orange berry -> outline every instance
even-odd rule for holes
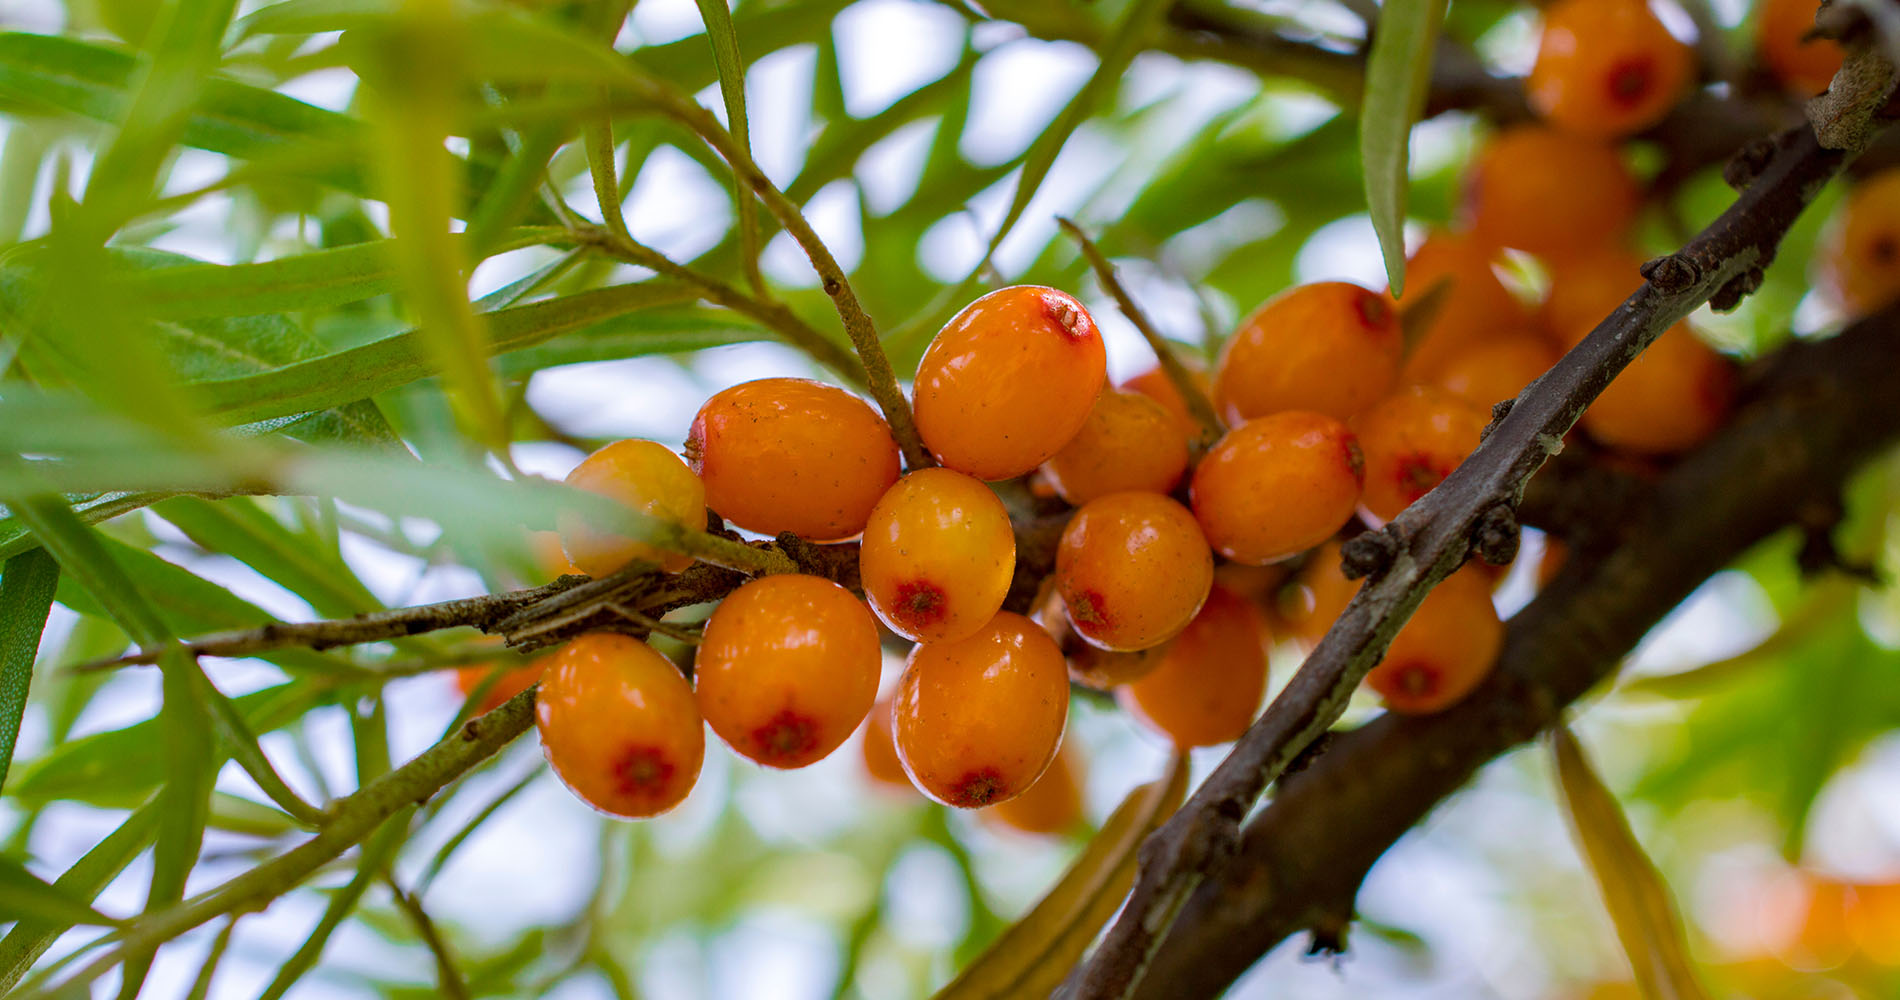
[[[1186,470],[1189,456],[1187,439],[1179,433],[1177,421],[1161,404],[1140,393],[1111,388],[1103,390],[1078,434],[1043,466],[1058,495],[1071,504],[1079,506],[1103,495],[1132,490],[1166,494],[1174,488]]]
[[[862,749],[865,771],[875,783],[889,788],[913,793],[916,789],[905,772],[895,746],[890,701],[885,699],[876,702],[864,723]]]
[[[835,540],[859,534],[877,500],[898,479],[901,455],[884,419],[861,399],[839,388],[808,379],[768,378],[742,384],[717,393],[702,406],[691,426],[685,449],[689,464],[704,482],[708,504],[732,524],[771,536],[788,531],[813,540]]]
[[[1083,814],[1082,765],[1078,756],[1065,742],[1044,772],[1023,794],[985,809],[981,813],[985,818],[1021,833],[1044,836],[1060,835],[1072,830],[1080,823]]]
[[[1821,0],[1764,0],[1758,6],[1755,19],[1757,49],[1762,60],[1789,92],[1801,97],[1811,97],[1828,89],[1844,58],[1844,52],[1837,42],[1824,38],[1809,38]]]
[[[581,570],[573,565],[563,550],[560,532],[549,530],[538,530],[529,532],[530,553],[535,567],[545,580],[551,581],[563,575],[584,575]]]
[[[935,800],[963,809],[992,805],[1020,795],[1045,771],[1060,742],[1068,712],[1068,680],[1061,653],[1054,641],[1028,618],[1002,611],[974,635],[956,641],[928,643],[914,647],[892,698],[895,741],[907,773],[918,787]]]
[[[537,721],[545,756],[561,780],[581,799],[600,812],[626,818],[650,817],[670,810],[686,797],[698,777],[704,754],[704,731],[691,687],[673,664],[644,643],[620,634],[594,633],[574,639],[552,658],[537,698]]]
[[[1634,133],[1658,122],[1672,109],[1691,80],[1695,62],[1691,48],[1673,36],[1643,0],[1557,0],[1545,8],[1538,56],[1526,83],[1529,102],[1540,115],[1567,131],[1599,138],[1615,138]]]
[[[590,455],[567,476],[565,483],[612,499],[640,513],[696,530],[705,526],[705,490],[701,481],[674,452],[652,441],[632,439],[611,443]],[[692,557],[664,550],[645,542],[591,526],[579,515],[566,515],[559,521],[564,550],[574,566],[592,577],[607,576],[634,560],[656,561],[665,571],[676,572],[692,565]]]
[[[1160,665],[1165,645],[1137,651],[1111,651],[1083,643],[1076,643],[1074,648],[1067,653],[1070,676],[1073,681],[1095,690],[1106,691],[1146,676]]]
[[[1599,396],[1582,417],[1582,426],[1597,440],[1616,449],[1651,455],[1680,453],[1700,443],[1720,427],[1727,417],[1734,396],[1734,374],[1728,362],[1696,337],[1686,324],[1679,323],[1665,332],[1642,353]]]
[[[1505,286],[1493,268],[1500,258],[1496,249],[1462,234],[1441,231],[1432,233],[1411,256],[1406,269],[1406,299],[1398,304],[1408,309],[1441,283],[1445,286],[1426,331],[1413,343],[1404,363],[1400,380],[1407,383],[1430,380],[1455,354],[1489,340],[1497,331],[1519,328],[1529,320],[1525,308]]]
[[[821,577],[791,574],[762,577],[748,582],[726,597],[710,615],[696,660],[695,685],[699,709],[713,730],[736,752],[763,765],[786,769],[802,767],[828,756],[858,727],[875,700],[882,659],[876,624],[867,608],[845,588]]]
[[[1519,125],[1496,133],[1478,152],[1464,192],[1473,235],[1496,244],[1539,254],[1555,254],[1579,245],[1605,244],[1618,238],[1630,227],[1640,202],[1637,185],[1616,148],[1599,141],[1533,125]]]
[[[1382,697],[1388,709],[1401,714],[1425,714],[1439,711],[1461,700],[1493,670],[1503,642],[1503,627],[1491,598],[1492,578],[1477,565],[1467,565],[1437,584],[1398,633],[1381,662],[1366,677],[1367,684]]]
[[[1430,386],[1411,386],[1389,397],[1354,421],[1364,459],[1364,486],[1361,504],[1376,517],[1387,522],[1438,485],[1478,446],[1480,433],[1488,421],[1489,413],[1442,389]]]
[[[1184,439],[1190,441],[1199,437],[1202,427],[1190,412],[1183,396],[1164,370],[1158,366],[1124,381],[1120,388],[1140,393],[1160,403],[1176,422]],[[1211,381],[1205,371],[1195,367],[1189,367],[1189,376],[1205,397],[1212,397]]]
[[[1111,650],[1130,651],[1151,648],[1175,636],[1191,621],[1206,597],[1213,578],[1213,556],[1193,514],[1171,498],[1153,493],[1125,492],[1101,497],[1086,504],[1073,516],[1060,538],[1055,565],[1056,585],[1075,631],[1090,643]]]
[[[1118,701],[1125,710],[1181,747],[1210,746],[1237,740],[1251,723],[1265,691],[1268,669],[1265,651],[1267,637],[1259,610],[1250,603],[1217,585],[1192,623],[1166,649],[1160,665],[1149,674],[1118,689]]]
[[[1231,424],[1288,410],[1309,410],[1344,420],[1383,396],[1397,381],[1403,346],[1396,313],[1386,297],[1347,282],[1319,282],[1293,287],[1269,300],[1243,321],[1225,347],[1214,378],[1215,404]]]
[[[502,669],[475,707],[476,714],[487,713],[502,705],[541,680],[551,657],[540,657],[526,664]],[[492,675],[497,674],[497,664],[478,664],[458,668],[455,673],[455,683],[464,698],[472,694]]]
[[[1006,508],[986,485],[962,473],[940,468],[911,472],[891,488],[877,504],[866,527],[860,553],[860,571],[864,592],[876,614],[892,630],[912,641],[935,642],[966,638],[984,627],[1001,606],[1015,571],[1015,538]]]
[[[1364,462],[1354,435],[1342,422],[1319,413],[1287,411],[1249,421],[1227,433],[1211,448],[1193,474],[1190,490],[1193,510],[1211,547],[1231,561],[1258,565],[1278,560],[1318,545],[1350,520],[1361,495]]]
[[[1308,555],[1294,586],[1282,591],[1280,615],[1303,645],[1310,648],[1318,643],[1344,610],[1361,585],[1361,581],[1347,578],[1342,571],[1341,542],[1330,540]]]
[[[1092,318],[1075,298],[1052,288],[1016,286],[989,293],[964,308],[937,334],[922,357],[914,383],[915,419],[920,436],[942,465],[984,480],[1002,480],[1024,475],[1058,452],[1081,428],[1106,378],[1104,344]]]
[[[1541,310],[1541,321],[1562,349],[1573,347],[1647,281],[1639,271],[1644,259],[1635,252],[1614,243],[1556,256],[1550,260],[1550,287]]]
[[[1822,283],[1843,309],[1852,316],[1871,314],[1900,296],[1900,169],[1888,169],[1860,181],[1847,195],[1820,253]]]
[[[1511,333],[1487,343],[1475,344],[1449,358],[1435,379],[1437,386],[1488,414],[1496,403],[1516,398],[1523,388],[1547,371],[1559,359],[1559,354],[1544,338],[1526,333]]]

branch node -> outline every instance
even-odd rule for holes
[[[1516,558],[1521,539],[1521,531],[1514,506],[1506,502],[1500,502],[1488,508],[1480,518],[1475,530],[1474,551],[1486,563],[1493,566],[1505,566]]]
[[[1691,258],[1681,253],[1671,253],[1648,260],[1640,266],[1640,272],[1657,291],[1667,293],[1680,292],[1693,286],[1701,277],[1701,267]]]
[[[1744,298],[1756,291],[1762,286],[1764,275],[1763,267],[1757,266],[1748,269],[1726,283],[1709,299],[1710,308],[1719,312],[1729,312],[1738,307]]]
[[[1336,737],[1333,732],[1329,730],[1318,737],[1301,750],[1288,764],[1282,775],[1282,779],[1300,773],[1317,761],[1331,746]]]
[[[785,555],[793,562],[799,572],[811,575],[827,576],[825,560],[823,554],[816,545],[787,530],[776,536],[776,542]]]
[[[1760,137],[1750,141],[1739,149],[1724,166],[1723,179],[1732,188],[1738,191],[1745,189],[1757,179],[1770,162],[1777,151],[1778,145],[1773,137]]]
[[[1480,443],[1488,438],[1506,418],[1512,410],[1515,404],[1515,399],[1504,399],[1493,404],[1489,421],[1480,432]]]
[[[1358,579],[1380,574],[1389,568],[1398,555],[1401,542],[1392,525],[1388,524],[1380,530],[1364,532],[1345,542],[1342,548],[1342,573],[1349,579]]]

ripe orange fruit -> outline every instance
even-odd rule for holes
[[[698,531],[705,526],[705,488],[699,479],[674,452],[652,441],[632,439],[611,443],[586,458],[566,477],[566,484],[610,498],[640,513]],[[559,521],[564,550],[574,565],[592,577],[607,576],[634,560],[653,561],[666,571],[677,572],[691,565],[694,559],[590,524],[581,515],[566,515]]]
[[[1763,0],[1757,7],[1755,17],[1757,50],[1762,60],[1789,92],[1801,97],[1814,96],[1828,89],[1844,58],[1844,52],[1837,42],[1824,38],[1809,38],[1821,0]]]
[[[1489,420],[1489,413],[1442,389],[1430,386],[1413,386],[1390,396],[1355,420],[1355,429],[1364,458],[1364,485],[1361,503],[1374,516],[1386,522],[1432,490],[1478,446],[1480,433]]]
[[[1309,554],[1300,570],[1295,586],[1283,590],[1279,609],[1280,616],[1303,646],[1309,649],[1318,643],[1344,610],[1361,585],[1361,581],[1346,578],[1341,568],[1341,542],[1330,540]]]
[[[552,658],[537,697],[537,723],[545,755],[559,778],[581,799],[599,811],[626,819],[661,815],[685,799],[698,777],[704,754],[703,727],[690,685],[671,662],[642,642],[623,635],[598,633],[575,638]]]
[[[1503,627],[1491,598],[1492,579],[1475,563],[1462,568],[1436,585],[1398,633],[1382,660],[1367,676],[1366,683],[1383,698],[1387,709],[1403,714],[1425,714],[1439,711],[1461,700],[1492,671],[1502,646]]]
[[[1121,389],[1140,393],[1160,403],[1176,422],[1184,439],[1190,441],[1197,439],[1202,431],[1201,425],[1192,415],[1181,393],[1163,369],[1158,366],[1124,381]],[[1189,367],[1189,374],[1204,396],[1212,398],[1212,385],[1207,373],[1198,367]]]
[[[1726,420],[1734,397],[1734,373],[1728,362],[1696,337],[1687,325],[1679,323],[1665,332],[1640,355],[1597,398],[1583,416],[1581,424],[1596,440],[1620,450],[1648,455],[1674,454],[1696,446],[1717,430]]]
[[[1644,0],[1558,0],[1544,8],[1543,27],[1537,59],[1527,80],[1527,96],[1534,110],[1557,126],[1577,134],[1601,138],[1615,138],[1637,132],[1661,120],[1673,108],[1690,81],[1694,68],[1693,50],[1672,35]]]
[[[919,643],[964,639],[985,626],[1003,603],[1015,569],[1015,539],[1006,508],[986,485],[962,473],[942,468],[913,471],[891,488],[875,507],[866,528],[860,552],[860,572],[865,594],[880,619],[898,634]]]
[[[893,731],[891,707],[888,699],[876,701],[864,724],[862,750],[865,771],[875,784],[905,792],[915,792],[915,787],[905,772],[896,750]]]
[[[526,664],[502,670],[475,707],[476,714],[483,714],[494,710],[540,681],[551,657],[540,657]],[[458,668],[455,673],[455,683],[464,698],[472,694],[492,675],[496,675],[496,664],[477,664]]]
[[[1132,490],[1166,494],[1172,490],[1185,472],[1189,458],[1188,439],[1180,433],[1178,421],[1160,403],[1141,393],[1112,388],[1103,390],[1078,434],[1042,467],[1058,494],[1072,505],[1081,506],[1102,495]]]
[[[1886,169],[1861,181],[1847,195],[1819,255],[1822,283],[1849,316],[1867,315],[1892,302],[1900,292],[1900,169]]]
[[[557,531],[538,530],[529,532],[529,545],[535,568],[539,571],[543,580],[550,581],[564,575],[586,575],[572,564],[563,550],[561,536]]]
[[[1193,513],[1173,500],[1156,493],[1124,492],[1100,497],[1083,506],[1072,518],[1061,537],[1056,556],[1055,581],[1074,631],[1092,644],[1117,652],[1151,648],[1175,636],[1193,619],[1212,586],[1214,564],[1211,552]]]
[[[1561,254],[1572,247],[1606,244],[1619,239],[1633,223],[1639,203],[1639,190],[1618,149],[1603,142],[1535,125],[1521,125],[1501,130],[1483,145],[1475,158],[1465,189],[1466,208],[1473,234],[1480,240],[1537,254]]]
[[[1291,288],[1269,300],[1243,321],[1225,346],[1214,378],[1215,404],[1230,424],[1287,410],[1308,410],[1345,420],[1390,391],[1397,379],[1403,346],[1396,313],[1386,297],[1347,282],[1318,282]]]
[[[1574,346],[1647,281],[1639,271],[1644,259],[1639,254],[1618,244],[1605,244],[1556,255],[1549,259],[1550,286],[1541,310],[1541,320],[1559,346],[1566,350]]]
[[[717,393],[701,407],[691,426],[685,449],[688,462],[704,483],[708,505],[734,525],[771,536],[788,531],[805,538],[828,541],[858,535],[877,500],[899,478],[900,452],[884,419],[861,399],[837,387],[806,379],[768,378],[742,384]]]
[[[1237,740],[1250,725],[1264,693],[1267,678],[1266,633],[1259,611],[1251,603],[1216,585],[1192,623],[1165,650],[1160,665],[1150,673],[1117,689],[1119,704],[1137,718],[1181,747],[1210,746]]]
[[[915,646],[892,698],[895,739],[899,755],[914,784],[935,800],[961,809],[993,805],[1021,794],[1045,771],[1060,742],[1068,711],[1068,680],[1061,653],[1052,639],[1029,619],[1002,611],[976,634],[960,640]]]
[[[1023,476],[1058,452],[1081,428],[1106,378],[1104,345],[1092,318],[1078,301],[1064,292],[1037,286],[1016,286],[989,293],[962,309],[933,339],[919,364],[913,391],[917,429],[925,444],[943,465],[986,481]]]
[[[1510,333],[1486,343],[1475,344],[1451,356],[1440,370],[1435,382],[1441,388],[1488,414],[1497,402],[1514,399],[1529,384],[1555,364],[1560,355],[1545,338],[1526,333]]]
[[[1499,279],[1495,267],[1501,258],[1496,248],[1465,235],[1440,230],[1430,234],[1409,259],[1406,272],[1406,297],[1398,306],[1409,309],[1441,283],[1446,288],[1435,304],[1432,320],[1406,356],[1400,381],[1408,383],[1431,380],[1455,354],[1490,340],[1498,332],[1522,327],[1529,320],[1525,308]]]
[[[773,768],[799,768],[822,759],[842,744],[864,719],[875,700],[882,658],[876,624],[867,608],[845,588],[820,577],[788,573],[754,579],[728,595],[711,613],[696,660],[695,683],[698,706],[709,725],[736,753]]]
[[[1351,518],[1360,496],[1364,470],[1363,457],[1352,432],[1337,419],[1306,411],[1286,411],[1250,421],[1228,432],[1210,450],[1193,474],[1190,490],[1193,510],[1212,548],[1232,561],[1257,565],[1272,562],[1311,548],[1331,536]]]
[[[1085,643],[1077,643],[1067,652],[1070,676],[1073,681],[1095,690],[1105,691],[1140,678],[1156,669],[1160,664],[1166,645],[1130,652],[1110,651]]]
[[[1080,757],[1065,742],[1044,772],[1022,795],[983,809],[981,814],[987,819],[1021,833],[1043,836],[1061,835],[1073,829],[1081,822],[1083,813],[1082,776],[1083,770]]]

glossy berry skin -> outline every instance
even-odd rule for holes
[[[842,744],[864,719],[875,701],[882,657],[876,624],[869,610],[845,588],[817,576],[786,574],[756,578],[737,589],[717,606],[707,623],[695,665],[695,688],[700,711],[715,733],[736,752],[762,765],[785,769],[804,767],[825,757]]]
[[[594,633],[575,638],[553,657],[537,696],[537,721],[545,756],[561,780],[582,800],[603,813],[624,818],[642,818],[662,814],[684,800],[696,781],[704,756],[704,730],[691,687],[673,664],[644,643],[620,634]]]
[[[1115,652],[1149,649],[1177,635],[1193,618],[1213,585],[1213,555],[1192,512],[1172,499],[1155,493],[1126,492],[1107,495],[1087,503],[1072,517],[1058,544],[1055,567],[1055,583],[1074,631],[1090,643]]]
[[[705,488],[699,479],[685,463],[669,449],[652,441],[629,439],[609,444],[586,458],[565,479],[569,485],[611,498],[638,512],[697,531],[705,526]],[[677,572],[692,564],[692,557],[664,550],[638,540],[592,527],[579,514],[562,517],[560,527],[564,550],[574,566],[593,577],[609,575],[636,559],[656,562],[664,571]]]
[[[1226,344],[1214,377],[1215,405],[1230,425],[1287,410],[1312,410],[1344,421],[1378,399],[1396,384],[1403,347],[1396,311],[1384,296],[1347,282],[1318,282],[1294,287],[1272,298],[1244,320]]]
[[[1065,742],[1042,776],[1021,795],[985,809],[980,813],[985,819],[1019,833],[1037,836],[1057,836],[1071,831],[1081,822],[1083,814],[1082,778],[1083,770],[1080,757]]]
[[[892,696],[895,742],[907,773],[918,787],[935,800],[958,808],[975,808],[1000,803],[1021,794],[1040,777],[1056,753],[1067,720],[1068,683],[1061,653],[1054,641],[1028,618],[1001,611],[975,635],[955,641],[916,646]]]
[[[1413,386],[1392,395],[1354,422],[1365,463],[1362,504],[1374,517],[1387,522],[1439,484],[1478,446],[1480,433],[1488,421],[1489,412],[1434,386]]]
[[[1735,376],[1729,363],[1695,336],[1687,325],[1679,323],[1665,332],[1619,374],[1586,411],[1580,423],[1593,438],[1618,450],[1646,455],[1676,454],[1700,443],[1723,425],[1733,404]]]
[[[1044,471],[1059,496],[1076,507],[1108,494],[1133,490],[1164,494],[1172,490],[1187,469],[1190,448],[1174,416],[1151,397],[1135,392],[1112,388],[1102,391],[1082,428],[1070,442],[1044,465]]]
[[[1388,710],[1409,715],[1437,712],[1461,700],[1493,670],[1503,642],[1503,627],[1491,598],[1492,581],[1479,565],[1467,565],[1439,583],[1428,595],[1394,639],[1382,661],[1367,675],[1366,683],[1381,696]]]
[[[1409,309],[1442,285],[1430,322],[1407,353],[1400,381],[1408,384],[1432,379],[1454,355],[1487,341],[1499,331],[1524,327],[1529,319],[1526,309],[1504,285],[1495,269],[1502,259],[1497,248],[1463,234],[1441,231],[1432,233],[1413,254],[1407,263],[1405,299],[1398,304]]]
[[[918,367],[913,391],[916,426],[924,442],[942,465],[983,480],[996,481],[1024,475],[1054,455],[1080,430],[1107,378],[1104,344],[1092,318],[1075,298],[1058,290],[1036,286],[1016,286],[989,293],[964,308],[933,338]]]
[[[1502,130],[1481,146],[1465,185],[1466,210],[1473,233],[1480,240],[1541,255],[1561,254],[1574,247],[1606,244],[1621,238],[1633,222],[1639,205],[1639,188],[1617,149],[1603,142],[1535,125],[1521,125]]]
[[[895,791],[914,793],[915,789],[904,769],[895,747],[891,707],[888,698],[875,703],[864,724],[861,746],[865,772],[876,785]]]
[[[1846,313],[1853,317],[1869,314],[1900,297],[1900,169],[1887,169],[1860,182],[1848,193],[1819,255],[1822,284]]]
[[[1251,724],[1265,691],[1268,669],[1265,652],[1267,637],[1260,613],[1251,603],[1218,586],[1214,588],[1196,619],[1166,649],[1160,666],[1144,677],[1117,689],[1118,701],[1127,712],[1180,747],[1210,746],[1237,740]]]
[[[688,462],[704,483],[708,504],[725,519],[742,528],[773,536],[788,531],[812,540],[837,540],[859,534],[876,502],[900,475],[900,453],[887,424],[868,404],[844,390],[808,379],[768,378],[738,385],[716,394],[702,406],[692,424],[685,448]]]
[[[484,714],[497,708],[541,680],[551,657],[540,657],[526,664],[504,670],[487,689],[482,698],[474,707],[475,714]],[[495,664],[479,664],[458,668],[455,673],[455,686],[465,698],[475,692],[496,671]]]
[[[1599,138],[1619,138],[1658,123],[1679,100],[1694,71],[1692,50],[1670,33],[1644,0],[1557,0],[1544,9],[1543,29],[1537,58],[1526,83],[1528,101],[1542,117],[1566,131]]]
[[[1820,0],[1764,0],[1756,6],[1755,17],[1757,51],[1761,59],[1788,92],[1799,97],[1811,97],[1828,89],[1844,58],[1844,52],[1838,43],[1830,39],[1807,37],[1814,28]]]
[[[1582,249],[1549,258],[1550,286],[1539,317],[1559,348],[1567,350],[1607,317],[1646,281],[1640,271],[1644,258],[1632,250],[1614,244]]]
[[[891,488],[875,507],[865,531],[860,552],[860,569],[864,592],[877,616],[897,634],[916,642],[940,642],[964,638],[984,627],[1001,606],[1015,570],[1015,539],[1007,511],[989,487],[967,475],[939,467],[911,472]]]
[[[1249,421],[1225,434],[1205,456],[1193,475],[1190,491],[1193,510],[1212,549],[1233,561],[1260,566],[1302,552],[1326,540],[1350,519],[1360,499],[1364,473],[1363,457],[1354,435],[1340,420],[1306,411],[1287,411]]]
[[[1192,442],[1203,432],[1201,426],[1193,416],[1180,392],[1164,370],[1158,366],[1126,380],[1121,384],[1122,389],[1139,393],[1153,399],[1165,409],[1175,421],[1184,440]],[[1193,382],[1207,398],[1212,399],[1212,384],[1207,372],[1197,368],[1188,368]]]
[[[1523,388],[1547,371],[1559,359],[1559,353],[1545,338],[1529,333],[1514,333],[1472,346],[1448,359],[1435,379],[1437,386],[1488,414],[1496,403],[1516,398]]]

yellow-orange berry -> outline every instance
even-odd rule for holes
[[[1078,301],[1064,292],[1037,286],[1016,286],[989,293],[964,308],[936,335],[922,358],[914,381],[915,423],[924,442],[942,465],[984,480],[1000,480],[1025,475],[1060,450],[1081,428],[1106,378],[1104,344],[1092,318]]]
[[[1143,394],[1161,404],[1175,421],[1184,440],[1191,441],[1199,437],[1202,427],[1191,413],[1183,396],[1164,370],[1157,367],[1123,381],[1121,388]],[[1193,383],[1205,397],[1212,398],[1212,384],[1206,371],[1196,367],[1189,367],[1188,371]]]
[[[695,663],[695,688],[700,711],[710,726],[734,751],[763,765],[786,769],[806,766],[828,756],[858,727],[875,700],[882,658],[876,624],[866,606],[843,587],[821,577],[790,574],[761,577],[745,584],[725,598],[710,615]]]
[[[1130,651],[1151,648],[1175,636],[1191,621],[1207,595],[1213,579],[1213,555],[1193,514],[1174,500],[1156,493],[1126,492],[1103,496],[1086,504],[1073,516],[1060,539],[1055,562],[1056,587],[1064,602],[1071,625],[1086,641],[1109,650]]]
[[[1044,772],[1023,794],[985,809],[981,813],[986,819],[1021,833],[1043,836],[1060,835],[1073,829],[1081,822],[1083,810],[1082,781],[1083,768],[1078,754],[1065,742]]]
[[[1838,43],[1830,39],[1809,36],[1815,27],[1815,17],[1822,0],[1765,0],[1757,6],[1755,21],[1757,50],[1762,60],[1790,93],[1802,97],[1810,97],[1827,90],[1844,60],[1844,52]]]
[[[817,541],[846,538],[860,533],[873,506],[900,475],[900,452],[883,418],[861,399],[837,387],[806,379],[770,378],[737,385],[715,395],[700,408],[686,440],[686,457],[705,485],[707,503],[724,518],[742,528],[770,535],[788,531]]]
[[[1641,354],[1594,401],[1581,419],[1582,426],[1597,440],[1616,449],[1648,455],[1674,454],[1696,446],[1719,428],[1726,419],[1734,396],[1734,373],[1728,362],[1696,337],[1686,324],[1678,324],[1666,331]]]
[[[1191,505],[1209,544],[1227,559],[1256,565],[1276,561],[1319,544],[1348,522],[1358,504],[1363,480],[1363,458],[1353,433],[1340,421],[1314,412],[1286,411],[1250,421],[1226,433],[1206,455],[1191,478]]]
[[[1188,443],[1174,417],[1159,403],[1144,394],[1109,387],[1099,395],[1084,425],[1074,438],[1046,463],[1043,469],[1059,495],[1073,505],[1082,505],[1100,496],[1129,490],[1165,493],[1171,491],[1185,472],[1189,458]]]
[[[876,613],[893,631],[915,642],[938,642],[968,637],[984,627],[997,611],[1007,593],[1015,568],[1015,539],[1006,508],[986,485],[962,473],[942,468],[913,471],[892,487],[874,508],[859,551],[862,588]]]
[[[704,731],[691,687],[672,663],[641,641],[619,634],[587,634],[571,641],[553,657],[537,695],[537,721],[545,756],[561,780],[581,799],[601,812],[627,819],[662,814],[684,800],[696,781],[703,760]]]
[[[1166,645],[1137,651],[1110,651],[1085,643],[1076,643],[1067,652],[1070,675],[1075,682],[1096,690],[1106,691],[1144,676],[1159,667]]]
[[[1550,286],[1541,310],[1541,320],[1560,348],[1568,350],[1605,319],[1646,281],[1639,270],[1644,259],[1635,252],[1616,244],[1606,244],[1556,255],[1549,259]]]
[[[1381,696],[1388,709],[1403,714],[1424,714],[1439,711],[1462,699],[1493,670],[1502,645],[1503,628],[1491,598],[1492,580],[1478,565],[1467,565],[1437,584],[1398,633],[1381,662],[1367,675],[1367,684]]]
[[[1446,391],[1432,386],[1412,386],[1391,396],[1359,417],[1354,426],[1364,458],[1363,506],[1374,516],[1386,522],[1438,485],[1478,446],[1480,434],[1487,422],[1489,413]]]
[[[861,746],[866,774],[879,786],[910,793],[916,790],[904,769],[895,746],[890,701],[885,699],[876,702],[865,722]]]
[[[1062,655],[1053,640],[1029,619],[1002,611],[975,634],[960,640],[915,646],[892,698],[895,741],[907,773],[919,788],[936,800],[962,809],[993,805],[1023,793],[1042,774],[1057,751],[1068,715],[1068,683]]]
[[[1310,648],[1318,643],[1344,610],[1361,585],[1361,581],[1347,578],[1342,571],[1341,542],[1330,540],[1309,554],[1301,568],[1295,584],[1281,591],[1280,616],[1303,646]]]
[[[1496,248],[1465,235],[1441,231],[1431,234],[1412,255],[1406,269],[1406,299],[1398,304],[1409,309],[1437,287],[1443,286],[1423,333],[1417,337],[1407,353],[1401,375],[1402,383],[1426,382],[1435,376],[1451,357],[1478,344],[1485,343],[1501,331],[1519,328],[1529,322],[1526,309],[1500,280],[1494,268],[1501,258]]]
[[[1632,224],[1639,202],[1638,187],[1617,149],[1603,142],[1534,125],[1510,127],[1493,136],[1478,152],[1466,185],[1466,206],[1474,236],[1498,245],[1540,254],[1558,254],[1571,247],[1604,244],[1619,238]]]
[[[530,552],[537,570],[545,580],[551,581],[563,575],[573,574],[584,575],[580,569],[572,564],[563,549],[561,536],[558,532],[549,530],[538,530],[529,533]]]
[[[1269,300],[1243,321],[1225,346],[1214,378],[1215,404],[1231,424],[1291,409],[1313,411],[1344,420],[1379,399],[1396,384],[1403,347],[1397,316],[1386,297],[1347,282],[1319,282],[1293,287]]]
[[[493,710],[540,681],[547,667],[550,657],[540,657],[526,664],[502,669],[474,709],[478,715]],[[464,697],[474,694],[489,677],[497,674],[497,666],[493,664],[478,664],[459,668],[455,673],[455,684]]]
[[[1137,718],[1181,747],[1208,746],[1237,740],[1251,723],[1265,690],[1268,667],[1265,654],[1267,635],[1259,612],[1251,603],[1217,585],[1192,623],[1167,647],[1160,665],[1147,675],[1117,689],[1119,704]]]
[[[1887,169],[1860,182],[1846,196],[1819,256],[1821,281],[1846,313],[1853,316],[1870,314],[1900,297],[1900,169]]]
[[[1542,337],[1520,332],[1508,334],[1490,342],[1473,345],[1449,358],[1440,370],[1435,380],[1438,386],[1488,414],[1495,403],[1516,398],[1523,388],[1547,371],[1559,358],[1558,352]]]
[[[612,443],[591,454],[566,477],[566,484],[613,499],[637,512],[698,531],[705,526],[705,488],[699,479],[674,452],[652,441],[630,439]],[[565,515],[559,524],[564,548],[573,565],[592,577],[609,575],[636,559],[656,562],[667,571],[680,571],[693,563],[692,557],[658,548],[648,543],[593,526],[581,515]]]
[[[1545,8],[1538,56],[1525,85],[1532,108],[1548,120],[1571,132],[1601,138],[1615,138],[1637,132],[1661,120],[1677,102],[1692,77],[1694,58],[1690,48],[1671,34],[1644,0],[1557,0]]]

